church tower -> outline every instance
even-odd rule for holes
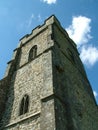
[[[61,26],[57,18],[53,15],[46,20],[43,25],[39,26],[32,30],[31,34],[27,34],[27,35],[20,39],[20,42],[18,46],[14,51],[13,55],[12,60],[8,62],[8,66],[4,78],[0,82],[0,130],[98,130],[98,112],[97,105],[94,98],[93,94],[92,89],[88,80],[82,63],[79,57],[79,53],[78,52],[75,44],[69,37],[67,33]]]

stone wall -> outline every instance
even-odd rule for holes
[[[68,129],[82,130],[97,130],[98,128],[98,112],[97,105],[94,98],[93,92],[91,88],[90,84],[86,76],[86,74],[84,70],[84,68],[81,62],[77,51],[72,41],[69,42],[70,38],[69,41],[63,33],[62,35],[62,28],[61,30],[57,27],[55,25],[54,30],[55,34],[54,32],[55,45],[53,49],[53,66],[54,92],[57,97],[57,98],[61,104],[61,108],[64,107],[62,110],[62,116],[64,112],[66,116],[64,126],[61,130],[65,130],[66,125]],[[57,112],[58,112],[60,108],[59,109],[58,101],[57,104],[58,109],[54,110]],[[56,118],[58,123],[59,117],[59,115]],[[71,54],[67,51],[71,51],[72,52]],[[60,124],[58,125],[61,125],[61,122],[59,122]],[[67,110],[66,111],[66,112],[63,111]],[[59,39],[58,37],[59,35]],[[64,106],[65,104],[65,108]]]
[[[53,42],[50,37],[51,37],[50,33],[51,26],[45,29],[45,30],[29,41],[24,43],[18,48],[20,51],[19,55],[17,56],[16,57],[17,53],[16,54],[17,48],[14,52],[14,61],[9,62],[9,66],[6,72],[6,75],[9,75],[11,71],[11,80],[9,88],[8,95],[6,103],[6,109],[4,113],[3,112],[2,125],[2,130],[4,126],[4,130],[10,129],[11,130],[13,129],[28,130],[26,129],[31,130],[31,128],[35,130],[39,130],[40,128],[40,112],[41,114],[41,119],[42,118],[44,118],[43,116],[44,110],[42,113],[41,113],[43,106],[43,99],[53,94],[52,72],[52,58],[51,47],[53,46]],[[29,108],[28,113],[22,114],[24,115],[19,115],[21,101],[23,97],[25,94],[29,96]],[[35,45],[37,45],[37,54],[34,60],[28,61],[29,53],[30,49]],[[13,72],[10,66],[13,68],[14,64],[12,63],[15,63],[16,66]],[[38,115],[39,113],[39,116],[36,120],[36,114]],[[53,116],[52,120],[53,118],[54,120],[54,115],[50,114]],[[52,111],[53,109],[49,112],[53,113]],[[47,107],[48,110],[48,104],[46,107]],[[52,107],[53,105],[49,106]],[[42,124],[41,127],[43,128]]]
[[[8,91],[10,78],[8,77],[5,78],[1,80],[0,81],[0,121],[2,116],[2,115],[5,109],[5,105],[7,98],[7,93]]]

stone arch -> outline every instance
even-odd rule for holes
[[[30,49],[29,54],[28,61],[30,61],[36,58],[37,54],[37,45],[35,45]]]

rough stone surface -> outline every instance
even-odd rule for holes
[[[54,83],[53,88],[54,86],[54,92],[57,96],[60,101],[62,101],[62,107],[64,103],[65,105],[66,113],[67,125],[68,129],[74,130],[97,130],[98,128],[98,111],[97,107],[93,94],[90,84],[88,80],[82,64],[79,57],[78,53],[73,45],[75,43],[71,44],[69,41],[62,33],[63,32],[59,30],[58,27],[54,26],[54,32],[55,45],[53,51],[53,70],[54,70],[53,74],[54,79]],[[70,56],[68,52],[69,50],[71,51],[74,57],[74,61]],[[61,128],[64,129],[66,128]],[[60,35],[60,39],[59,37]]]
[[[31,34],[27,35],[20,39],[20,42],[18,46],[14,51],[12,59],[8,64],[4,79],[0,80],[0,130],[98,130],[98,110],[90,84],[88,80],[82,63],[79,57],[79,53],[78,52],[75,44],[69,37],[67,33],[61,26],[59,22],[55,16],[51,16],[51,17],[47,19],[43,25],[33,29]],[[21,102],[25,94],[29,96],[28,110],[25,114],[19,115],[20,111]],[[29,53],[31,48],[37,44],[37,54],[35,58],[29,61]]]

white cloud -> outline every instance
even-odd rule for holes
[[[93,93],[95,97],[95,99],[98,95],[98,93],[95,91],[93,91]]]
[[[24,28],[27,30],[32,26],[35,21],[37,22],[41,22],[42,20],[42,18],[40,14],[36,15],[36,16],[33,14],[31,14],[31,15],[25,22],[21,23],[19,28],[23,29]]]
[[[26,20],[27,28],[29,28],[30,27],[34,18],[34,14],[33,13],[27,22]]]
[[[86,66],[87,64],[87,67],[93,66],[98,60],[98,49],[96,47],[90,46],[83,46],[82,48],[81,46],[81,50],[80,55],[81,59]]]
[[[41,21],[42,21],[41,15],[39,13],[38,18],[39,23]]]
[[[91,33],[91,29],[90,22],[91,24],[91,19],[84,16],[77,16],[79,17],[74,16],[72,20],[72,24],[67,28],[66,29],[66,30],[71,38],[74,40],[77,45],[77,46],[80,51],[80,57],[83,63],[89,67],[93,66],[98,60],[98,48],[93,46],[93,45],[88,43],[89,41],[92,37],[90,33]]]
[[[91,40],[90,30],[91,32],[90,22],[91,24],[91,19],[84,16],[79,16],[77,17],[73,17],[72,22],[72,24],[67,28],[66,29],[69,35],[75,42],[78,46],[79,47],[84,44],[88,42],[89,40],[90,38]]]
[[[55,4],[57,0],[40,0],[47,3],[48,4]]]

